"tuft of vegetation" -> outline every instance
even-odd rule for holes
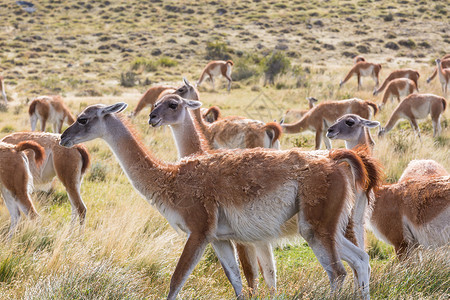
[[[207,43],[206,48],[206,54],[205,58],[209,60],[227,60],[231,59],[231,55],[233,52],[228,46],[225,42],[219,41],[211,41]]]
[[[105,181],[107,176],[108,170],[107,166],[104,165],[100,162],[95,162],[92,166],[89,174],[87,178],[88,181],[97,182],[103,182]]]
[[[121,73],[120,85],[124,87],[132,87],[136,85],[137,78],[136,77],[136,73],[132,72],[128,72],[124,73]]]
[[[284,74],[288,71],[291,66],[291,62],[289,58],[281,51],[275,51],[270,55],[265,57],[261,62],[263,69],[265,77],[265,83],[274,84],[275,82],[275,78],[277,75]]]
[[[416,48],[416,44],[413,39],[409,39],[405,40],[402,40],[398,41],[398,44],[405,47],[412,49],[415,49]]]

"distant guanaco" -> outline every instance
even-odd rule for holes
[[[144,94],[139,101],[136,107],[132,113],[131,112],[130,117],[135,117],[139,114],[141,110],[148,106],[152,106],[151,107],[150,111],[153,110],[154,105],[159,98],[168,93],[173,93],[176,89],[175,87],[164,85],[155,85],[157,86],[150,87]]]
[[[358,83],[358,90],[360,89],[361,85],[361,77],[365,76],[366,77],[371,76],[375,82],[375,87],[377,87],[379,83],[379,73],[381,69],[382,68],[380,64],[371,63],[364,60],[365,61],[360,61],[356,63],[348,73],[346,77],[340,82],[340,88],[346,82],[355,74],[356,74]]]
[[[442,68],[450,68],[450,54],[447,54],[441,58],[441,64]],[[433,72],[427,80],[427,83],[429,83],[436,77],[437,73],[437,67],[435,67]]]
[[[398,69],[400,70],[395,70],[391,72],[378,89],[374,89],[373,95],[375,96],[377,95],[384,90],[391,81],[398,78],[407,78],[413,81],[414,81],[416,87],[418,87],[418,80],[420,76],[419,72],[415,70],[411,69]]]
[[[211,81],[213,89],[214,89],[214,78],[219,76],[221,75],[227,79],[228,80],[228,84],[227,91],[229,92],[231,88],[231,83],[232,81],[231,76],[232,66],[234,65],[233,61],[229,60],[225,61],[212,61],[208,63],[202,72],[201,76],[197,83],[197,86],[200,86],[203,82],[203,81],[209,77]]]
[[[41,131],[45,131],[47,121],[51,122],[53,126],[53,132],[57,133],[61,133],[62,126],[65,121],[70,125],[76,121],[69,109],[65,104],[60,96],[55,95],[53,96],[41,96],[34,99],[30,104],[29,108],[29,112],[31,127],[32,131],[35,131],[37,122],[39,120],[41,124]]]
[[[450,82],[450,68],[449,68],[444,69],[442,66],[441,61],[440,59],[436,59],[436,63],[439,76],[439,79],[441,84],[444,97],[445,97],[448,91]]]
[[[396,78],[389,82],[385,91],[382,102],[379,106],[380,110],[384,106],[389,99],[393,100],[396,96],[399,103],[401,101],[401,97],[405,97],[413,93],[418,91],[416,84],[413,80],[406,78]]]

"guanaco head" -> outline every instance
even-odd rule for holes
[[[382,127],[380,127],[380,129],[378,133],[378,136],[379,138],[383,137],[386,133],[386,129]]]
[[[95,139],[96,138],[103,137],[108,130],[106,126],[105,119],[112,116],[111,114],[122,112],[127,107],[126,103],[119,102],[113,105],[105,106],[107,105],[99,104],[89,106],[80,113],[75,123],[68,127],[61,136],[60,145],[67,147],[71,147],[76,144]]]
[[[185,99],[198,100],[199,100],[199,94],[195,87],[191,84],[189,82],[186,78],[183,78],[183,85],[177,89],[174,93],[175,94]]]
[[[179,96],[174,94],[173,94],[163,96],[160,100],[156,102],[153,110],[149,116],[149,124],[154,127],[158,127],[164,125],[168,125],[183,124],[186,116],[190,116],[187,110],[188,108],[193,110],[199,108],[202,104],[200,101],[184,99]]]
[[[365,119],[357,115],[353,114],[346,114],[338,119],[330,128],[329,126],[326,136],[331,139],[340,139],[348,141],[357,140],[363,133],[364,127],[371,128],[375,128],[381,124],[377,121],[373,121]]]

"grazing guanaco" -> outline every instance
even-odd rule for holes
[[[176,88],[171,86],[163,85],[158,85],[156,86],[150,87],[144,94],[139,101],[136,107],[132,113],[131,112],[130,117],[134,117],[138,115],[142,109],[149,106],[151,107],[150,111],[154,109],[154,105],[158,99],[164,95],[164,94],[173,93]]]
[[[27,152],[30,168],[33,175],[34,186],[47,189],[53,180],[55,176],[61,181],[67,192],[72,209],[72,224],[79,217],[80,224],[84,226],[87,209],[82,199],[80,190],[83,177],[90,163],[90,156],[87,148],[83,145],[78,145],[72,148],[66,148],[59,145],[60,134],[47,133],[41,132],[16,132],[4,137],[1,141],[12,144],[18,144],[24,141],[29,140],[37,143],[44,148],[47,155],[42,164],[36,164],[33,153]]]
[[[326,136],[331,139],[339,139],[344,140],[347,149],[354,149],[358,147],[363,147],[367,149],[372,150],[375,143],[372,138],[370,132],[367,128],[375,128],[381,124],[377,121],[371,121],[354,114],[347,114],[337,119],[333,125],[328,128]]]
[[[376,236],[394,246],[396,253],[400,259],[407,257],[409,250],[419,245],[427,247],[436,247],[448,245],[450,241],[450,227],[448,222],[450,219],[450,176],[424,178],[420,176],[416,179],[410,178],[406,181],[390,185],[384,185],[376,191],[375,200],[369,214],[370,226]]]
[[[410,122],[411,126],[417,133],[420,138],[420,130],[417,123],[417,119],[425,119],[430,113],[433,127],[433,137],[440,135],[441,130],[440,117],[445,110],[447,105],[445,98],[430,94],[411,94],[401,101],[400,103],[391,115],[385,127],[381,128],[378,135],[381,137],[391,130],[395,126],[399,119],[404,118]]]
[[[170,164],[157,160],[136,136],[123,117],[117,114],[126,108],[125,102],[107,106],[99,104],[87,107],[79,116],[76,122],[62,134],[60,143],[67,147],[101,137],[110,147],[133,185],[168,221],[171,226],[188,234],[187,241],[171,280],[168,299],[175,299],[190,274],[199,261],[207,245],[211,243],[238,297],[242,297],[242,283],[231,240],[236,240],[245,243],[269,242],[279,237],[283,226],[295,214],[298,218],[298,231],[308,243],[327,272],[333,289],[340,287],[346,272],[341,260],[347,261],[352,268],[364,299],[370,299],[369,284],[370,268],[368,255],[343,236],[350,213],[349,209],[353,198],[353,186],[364,187],[368,181],[364,163],[354,151],[341,149],[328,152],[303,152],[297,149],[285,151],[275,151],[258,148],[235,151],[231,150],[185,158],[178,163]],[[348,165],[343,165],[344,160],[350,165],[352,173],[348,173]]]
[[[312,97],[308,97],[306,98],[308,101],[308,105],[309,109],[304,110],[294,109],[288,109],[285,113],[285,115],[282,120],[283,120],[283,123],[287,118],[290,120],[298,120],[302,118],[309,110],[313,108],[318,101],[316,98]]]
[[[5,90],[4,84],[4,80],[3,76],[0,75],[0,91],[2,95],[6,106],[8,105],[8,102]]]
[[[443,69],[448,68],[450,68],[450,54],[447,54],[441,58],[441,65]],[[430,83],[436,76],[438,71],[437,67],[435,67],[433,72],[427,80],[427,83]]]
[[[259,147],[279,149],[280,145],[279,139],[282,132],[280,125],[274,122],[265,123],[257,120],[248,119],[238,116],[230,116],[219,120],[211,124],[206,123],[202,117],[200,109],[195,109],[193,113],[199,129],[209,145],[210,149],[228,148],[226,149],[243,148],[250,148]],[[184,78],[184,84],[173,93],[181,97],[192,100],[199,100],[199,94],[195,87]]]
[[[450,82],[450,68],[443,69],[440,59],[436,59],[437,71],[438,71],[439,79],[441,84],[444,97],[446,96],[449,88]]]
[[[229,60],[225,61],[219,61],[212,61],[208,63],[202,72],[200,78],[197,83],[197,86],[200,86],[206,78],[210,78],[213,90],[214,88],[214,78],[220,76],[220,75],[224,77],[228,80],[228,84],[227,91],[229,92],[231,88],[232,78],[231,79],[232,66],[234,65],[233,61]]]
[[[45,150],[39,145],[32,141],[24,141],[16,145],[0,142],[0,191],[10,214],[11,222],[9,232],[9,236],[11,237],[20,219],[20,211],[32,218],[36,218],[38,214],[30,198],[32,186],[32,176],[30,172],[28,160],[23,151],[30,149],[34,153],[36,164],[41,164],[45,156]]]
[[[389,99],[393,100],[394,97],[396,97],[399,103],[401,101],[401,97],[405,97],[411,94],[415,91],[418,92],[418,90],[415,82],[410,79],[406,78],[397,78],[390,81],[387,86],[385,93],[384,93],[382,102],[379,106],[380,110],[386,104]]]
[[[340,83],[340,87],[349,80],[352,76],[356,74],[358,83],[358,90],[360,89],[361,85],[361,77],[366,77],[371,76],[372,78],[375,82],[375,87],[377,87],[379,83],[379,73],[381,69],[382,68],[380,64],[371,63],[366,61],[361,61],[357,63],[356,63],[348,73],[344,79]]]
[[[45,131],[47,121],[51,122],[53,126],[53,132],[57,133],[61,133],[63,123],[67,122],[69,125],[76,121],[69,109],[64,103],[61,97],[57,95],[52,96],[40,96],[34,99],[30,104],[29,109],[29,113],[31,126],[31,130],[35,132],[38,119],[41,124],[41,131]]]
[[[375,96],[382,92],[388,85],[392,80],[400,78],[406,78],[412,80],[415,84],[415,85],[418,90],[418,80],[420,76],[419,72],[415,70],[411,69],[398,69],[400,70],[395,70],[391,72],[378,89],[374,89],[373,95]]]
[[[319,149],[323,140],[327,149],[331,149],[331,142],[326,136],[327,129],[340,117],[345,114],[350,113],[356,114],[367,119],[371,116],[371,106],[374,112],[373,116],[378,112],[378,108],[376,104],[370,101],[355,98],[350,99],[337,101],[329,101],[323,102],[313,108],[303,116],[304,117],[295,123],[289,124],[282,124],[283,131],[288,134],[298,133],[303,131],[310,130],[315,132],[315,150]]]

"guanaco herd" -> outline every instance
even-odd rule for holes
[[[411,69],[394,70],[378,88],[381,65],[368,62],[359,55],[340,86],[356,74],[359,90],[362,76],[371,76],[375,82],[374,96],[385,91],[381,104],[356,98],[318,103],[317,99],[308,97],[309,110],[288,110],[285,116],[297,121],[289,124],[273,122],[266,123],[238,116],[222,117],[219,107],[201,109],[200,95],[196,87],[209,78],[213,87],[215,78],[221,74],[228,82],[227,91],[231,88],[232,61],[213,61],[206,65],[195,87],[185,79],[180,87],[162,85],[149,88],[128,118],[119,113],[127,108],[126,102],[107,105],[100,104],[88,106],[75,118],[60,96],[39,96],[30,103],[29,114],[32,132],[16,132],[0,140],[0,189],[11,218],[9,236],[13,235],[20,218],[20,211],[31,218],[39,216],[30,197],[34,185],[49,185],[56,175],[66,188],[72,208],[72,223],[78,218],[81,225],[85,223],[87,209],[80,195],[81,182],[91,160],[87,148],[80,143],[100,138],[108,144],[135,189],[164,216],[173,228],[186,233],[188,238],[171,280],[168,299],[175,299],[190,274],[199,261],[207,245],[211,244],[237,296],[243,297],[240,272],[235,254],[236,250],[251,293],[256,293],[259,270],[272,293],[276,291],[276,270],[271,243],[282,237],[300,235],[306,240],[328,275],[333,292],[341,286],[346,274],[342,261],[347,262],[353,271],[356,286],[364,299],[370,299],[369,288],[370,270],[369,257],[365,250],[364,228],[367,214],[368,227],[380,238],[393,245],[400,260],[407,257],[410,250],[418,246],[433,247],[448,245],[450,238],[450,174],[437,162],[430,160],[412,160],[397,183],[383,186],[380,163],[371,155],[375,143],[368,129],[380,126],[378,121],[371,120],[389,99],[396,97],[399,103],[387,123],[379,132],[380,138],[390,131],[401,118],[407,119],[420,138],[417,120],[432,115],[433,137],[441,134],[440,118],[447,105],[445,98],[431,94],[418,94],[419,73]],[[129,121],[149,105],[151,109],[148,123],[154,127],[169,125],[178,151],[178,163],[168,163],[157,159],[137,136]],[[280,150],[280,137],[283,132],[287,134],[298,133],[306,130],[315,132],[315,151],[303,151],[299,149]],[[450,54],[436,60],[436,69],[428,79],[428,83],[438,74],[445,97],[450,79]],[[332,139],[344,140],[347,149],[332,149]],[[34,132],[39,120],[41,131],[45,131],[47,122],[52,124],[54,133]],[[3,80],[0,75],[0,87],[6,106],[7,101]],[[71,125],[60,135],[64,121]],[[323,140],[327,150],[319,150]]]

